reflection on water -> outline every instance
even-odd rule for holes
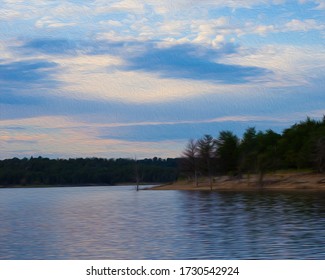
[[[325,194],[314,192],[276,193],[264,192],[259,193],[168,191],[134,191],[133,187],[77,187],[70,188],[22,189],[0,189],[0,259],[325,259]]]

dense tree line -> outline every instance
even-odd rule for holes
[[[181,176],[191,177],[197,184],[199,176],[203,176],[209,179],[212,188],[213,176],[224,175],[230,175],[240,177],[244,174],[259,174],[259,182],[262,183],[263,175],[267,172],[283,169],[312,169],[318,172],[325,172],[325,116],[321,121],[313,120],[309,118],[286,129],[280,134],[270,130],[258,131],[253,127],[248,127],[244,133],[241,139],[229,130],[219,132],[218,136],[214,138],[210,135],[206,135],[196,140],[189,140],[182,154],[182,158],[166,159],[157,158],[137,160],[129,159],[78,158],[74,159],[52,159],[39,157],[35,158],[11,159],[0,160],[0,185],[41,185],[70,184],[74,185],[97,184],[105,184],[112,185],[120,183],[136,183],[140,182],[155,183],[172,182]]]
[[[208,177],[212,188],[212,177],[217,175],[226,174],[240,177],[243,174],[259,174],[259,183],[262,184],[263,176],[266,172],[282,169],[312,169],[318,172],[325,172],[325,115],[321,121],[313,120],[309,118],[284,130],[281,135],[271,130],[257,132],[254,127],[247,128],[241,139],[230,131],[221,131],[216,139],[209,135],[205,135],[201,138],[197,140],[190,139],[183,152],[182,172],[193,179],[197,184],[199,175]]]
[[[0,185],[45,185],[70,184],[74,185],[95,184],[105,184],[112,185],[120,183],[135,183],[138,181],[142,183],[170,182],[176,180],[178,175],[178,160],[169,158],[165,159],[158,158],[137,160],[131,159],[75,158],[77,159],[52,159],[40,157],[35,157],[19,159],[17,158],[0,160]]]

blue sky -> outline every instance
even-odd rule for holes
[[[210,0],[196,1],[187,0],[165,1],[152,0],[142,1],[131,0],[57,1],[24,1],[0,0],[0,158],[40,156],[55,158],[84,157],[178,157],[189,138],[198,138],[208,133],[216,138],[221,130],[232,130],[240,137],[247,127],[254,126],[258,130],[272,129],[278,132],[307,117],[320,118],[325,114],[325,0],[306,0],[290,1],[280,0],[214,1]]]

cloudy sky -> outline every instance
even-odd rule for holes
[[[210,134],[216,138],[220,130],[230,130],[241,136],[247,127],[255,126],[257,130],[273,129],[278,132],[307,117],[321,118],[325,111],[325,0],[248,0],[242,1],[220,0],[148,0],[40,1],[0,0],[0,158],[43,156],[54,158],[85,157],[172,157],[179,156],[188,139]]]

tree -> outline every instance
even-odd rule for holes
[[[320,122],[318,127],[311,136],[313,145],[312,157],[317,171],[322,173],[325,172],[325,115],[322,122]]]
[[[140,181],[153,182],[170,182],[175,180],[178,176],[178,159],[171,159],[167,160],[157,159],[146,159],[142,160],[124,159],[77,158],[75,159],[62,159],[34,158],[0,160],[0,185],[14,185],[23,184],[27,185],[70,184],[106,184],[113,185],[118,183],[133,182],[139,183]]]
[[[235,173],[238,169],[239,146],[239,140],[237,136],[235,135],[230,131],[220,131],[219,136],[216,141],[216,154],[220,164],[220,168],[222,172],[223,173],[227,174],[227,173],[231,172]]]
[[[279,144],[279,148],[281,152],[283,162],[286,167],[299,169],[311,167],[313,163],[313,159],[312,155],[314,148],[315,137],[314,136],[315,133],[323,123],[307,118],[306,120],[294,125],[289,128],[284,130],[281,140]]]
[[[195,139],[190,139],[186,146],[186,147],[182,154],[183,160],[183,168],[186,171],[190,172],[190,174],[193,174],[196,187],[198,187],[198,151],[198,143]]]
[[[325,172],[325,136],[321,137],[316,141],[315,150],[316,151],[315,156],[315,160],[318,172],[322,172],[321,173]]]
[[[204,172],[206,173],[209,179],[209,183],[212,191],[212,175],[211,162],[213,157],[215,153],[215,142],[212,136],[210,135],[204,135],[204,137],[198,140],[198,151],[201,161]]]
[[[137,192],[139,190],[139,186],[141,179],[144,176],[140,176],[140,170],[139,163],[136,157],[134,159],[134,168],[135,176],[136,184],[136,188]]]
[[[249,178],[251,173],[256,171],[257,155],[258,150],[257,149],[257,136],[256,131],[254,127],[248,127],[243,135],[243,138],[240,144],[239,150],[240,152],[240,163],[239,167],[241,171],[243,170],[247,172]]]
[[[268,130],[264,133],[260,131],[257,135],[257,156],[256,167],[259,174],[258,182],[258,186],[261,187],[263,186],[263,179],[265,172],[271,170],[275,170],[278,165],[278,153],[277,148],[279,140],[282,136],[271,130]]]

